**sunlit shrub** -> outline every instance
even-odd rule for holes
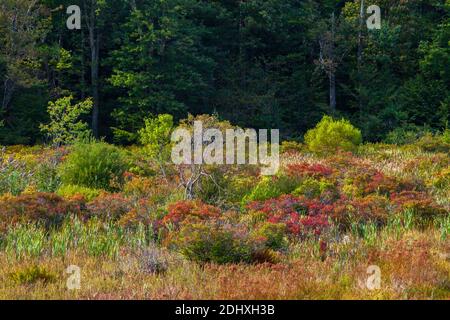
[[[405,192],[395,193],[391,195],[391,200],[395,206],[397,212],[401,212],[407,210],[412,210],[419,219],[429,220],[433,218],[449,214],[448,210],[437,204],[436,203],[431,196],[424,192],[410,191],[403,191]]]
[[[112,194],[108,193],[103,193],[90,202],[86,204],[87,210],[87,214],[90,217],[96,217],[102,220],[108,221],[111,220],[117,220],[119,219],[133,208],[132,202],[121,194],[119,193]]]
[[[275,198],[283,194],[287,194],[293,191],[298,184],[299,180],[295,177],[284,175],[278,176],[264,176],[248,195],[243,198],[243,202],[247,203],[251,201],[261,201],[269,199]]]
[[[164,217],[163,222],[178,225],[186,219],[191,218],[202,220],[206,220],[219,217],[220,213],[220,209],[211,205],[205,204],[198,200],[183,200],[175,203],[169,204],[168,209],[168,214]]]
[[[339,226],[345,229],[350,227],[351,223],[370,223],[383,224],[387,221],[389,213],[390,205],[389,201],[386,197],[377,195],[370,195],[365,197],[348,200],[344,198],[337,202],[334,207],[332,216]]]
[[[13,272],[9,274],[9,278],[16,283],[22,285],[27,285],[39,282],[47,283],[56,281],[57,277],[53,272],[51,272],[44,267],[35,265],[33,266],[24,268]]]
[[[289,164],[286,171],[288,176],[305,177],[313,177],[315,178],[328,177],[332,175],[334,171],[333,168],[320,164],[295,163],[297,164]]]
[[[7,196],[0,197],[0,230],[5,230],[7,226],[21,222],[39,222],[48,227],[54,225],[59,225],[67,215],[74,214],[81,214],[84,210],[84,202],[80,199],[73,198],[75,199],[66,200],[56,194],[44,193],[38,193],[34,194],[26,194],[15,197]]]
[[[101,192],[101,190],[89,188],[88,187],[72,185],[63,185],[57,190],[56,194],[57,194],[65,198],[70,198],[76,195],[81,195],[85,200],[90,201],[99,196]]]
[[[220,264],[231,263],[239,263],[241,262],[250,263],[257,252],[263,251],[264,247],[264,238],[259,242],[255,240],[251,241],[247,229],[237,226],[224,226],[214,222],[209,223],[197,223],[184,225],[176,235],[171,244],[186,257],[191,260],[202,263],[206,263],[211,262]]]
[[[330,226],[328,217],[333,213],[334,206],[330,204],[326,204],[314,199],[308,199],[304,197],[296,197],[292,195],[283,195],[278,198],[261,201],[256,201],[248,204],[247,208],[252,211],[261,212],[265,213],[267,217],[267,221],[273,223],[284,223],[287,227],[287,231],[292,235],[300,237],[306,237],[310,235],[318,236]]]
[[[339,120],[335,120],[329,116],[324,116],[314,129],[309,130],[305,135],[305,143],[311,151],[319,153],[328,153],[336,151],[338,148],[346,151],[355,151],[357,146],[362,143],[362,136],[360,130],[356,128],[347,120],[343,119]]]
[[[69,154],[64,162],[59,166],[59,171],[63,184],[70,185],[78,185],[96,189],[117,190],[123,182],[123,175],[127,168],[127,164],[123,152],[118,148],[103,142],[95,142],[91,143],[81,143],[74,146],[73,151]]]
[[[438,189],[445,190],[450,190],[450,166],[445,168],[444,168],[430,179],[429,184]]]
[[[307,178],[302,181],[300,185],[292,192],[293,195],[298,196],[304,196],[308,198],[318,198],[323,196],[330,199],[330,200],[334,198],[338,198],[338,192],[334,184],[326,179],[322,179],[318,180],[313,178]]]
[[[351,197],[362,197],[371,194],[387,195],[396,192],[411,190],[417,186],[409,182],[400,180],[396,178],[387,176],[380,171],[369,168],[364,169],[362,168],[357,168],[348,171],[344,180],[344,184],[343,189],[344,193]]]
[[[265,245],[269,248],[276,250],[278,250],[286,247],[287,243],[285,236],[286,236],[286,225],[282,223],[271,223],[268,222],[264,223],[252,232],[252,236],[258,239],[265,239]]]
[[[246,175],[241,174],[237,175],[231,175],[226,177],[225,199],[231,203],[240,203],[244,197],[250,193],[255,185],[257,184],[258,180],[257,176],[251,175]]]
[[[429,133],[420,138],[415,144],[423,150],[427,152],[436,152],[449,153],[450,151],[450,142],[448,142],[445,138],[445,136],[439,135],[433,135]]]

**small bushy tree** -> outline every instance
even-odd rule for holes
[[[41,131],[47,135],[55,145],[69,144],[75,141],[78,137],[89,134],[90,130],[88,127],[87,123],[79,119],[83,114],[89,113],[92,108],[92,99],[90,98],[76,104],[71,103],[73,96],[69,96],[58,99],[54,102],[50,101],[48,104],[47,111],[50,117],[50,122],[45,125],[41,124],[40,127]]]
[[[58,169],[63,185],[73,185],[96,189],[102,189],[110,191],[118,190],[123,181],[123,175],[128,167],[123,151],[112,145],[102,142],[93,142],[91,143],[78,143],[73,147],[73,151],[68,155],[66,160],[62,163]]]
[[[165,176],[165,164],[170,157],[171,151],[171,134],[173,130],[173,116],[168,114],[161,114],[156,117],[144,119],[145,125],[139,132],[139,137],[140,141],[144,146],[144,150],[147,155],[156,160],[164,176]]]
[[[308,131],[305,135],[305,142],[309,149],[314,152],[323,154],[326,153],[334,152],[339,149],[346,151],[354,151],[358,145],[362,143],[362,138],[361,131],[354,127],[347,119],[336,120],[329,116],[325,115],[315,128]]]

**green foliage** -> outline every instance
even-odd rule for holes
[[[63,184],[68,185],[77,185],[95,189],[114,190],[119,189],[123,182],[123,175],[128,167],[125,156],[122,150],[112,145],[102,142],[92,142],[90,143],[79,143],[74,146],[72,152],[68,155],[66,160],[59,166],[59,173]]]
[[[335,193],[337,192],[334,184],[326,179],[321,179],[319,180],[309,177],[302,181],[298,187],[291,193],[296,196],[302,195],[308,198],[315,198],[319,197],[326,192]]]
[[[59,195],[66,198],[70,198],[76,195],[81,195],[88,201],[90,201],[99,196],[101,192],[101,190],[89,188],[89,187],[80,186],[74,185],[62,185],[55,193]]]
[[[251,201],[261,201],[277,197],[283,194],[289,194],[295,189],[298,184],[298,179],[282,174],[278,176],[264,176],[253,189],[250,194],[246,195],[243,199],[243,203],[247,203]]]
[[[145,125],[139,132],[139,140],[144,146],[144,152],[149,156],[157,161],[164,173],[164,163],[170,158],[171,148],[171,135],[173,128],[173,116],[168,114],[161,114],[154,118],[148,118],[144,119]]]
[[[252,236],[259,238],[265,239],[265,245],[269,248],[276,250],[280,250],[281,249],[286,248],[287,244],[286,233],[286,225],[282,223],[274,223],[264,222],[260,227],[256,229],[252,232]]]
[[[73,98],[72,96],[68,96],[59,99],[54,102],[49,101],[47,109],[50,119],[50,123],[46,125],[41,125],[41,131],[47,135],[51,139],[54,144],[58,145],[72,143],[81,136],[85,136],[90,132],[87,124],[79,119],[83,114],[89,113],[92,108],[92,99],[89,98],[74,105],[71,102]]]
[[[409,125],[407,126],[399,127],[389,132],[384,140],[387,143],[401,145],[407,144],[411,144],[417,141],[421,137],[429,133],[429,128],[424,127],[420,127],[413,125]]]
[[[444,135],[433,135],[430,133],[425,135],[414,143],[424,151],[429,152],[437,152],[450,153],[450,142],[447,142]]]
[[[223,228],[219,225],[214,223],[208,224],[203,224],[197,223],[195,224],[188,224],[184,225],[175,238],[173,245],[186,257],[191,260],[202,263],[206,263],[211,262],[221,264],[229,263],[252,262],[252,254],[253,248],[246,235],[239,235],[236,230]]]
[[[319,153],[332,153],[339,149],[347,151],[355,151],[357,146],[362,143],[362,136],[360,130],[352,126],[352,124],[347,120],[343,119],[339,120],[335,120],[329,116],[324,116],[314,129],[309,130],[305,135],[305,142],[311,151]]]
[[[45,267],[41,267],[36,265],[18,270],[9,274],[9,278],[16,283],[22,285],[27,285],[35,283],[39,281],[46,283],[56,281],[57,275],[52,272],[48,271]]]

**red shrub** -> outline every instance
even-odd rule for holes
[[[198,200],[195,201],[191,200],[183,200],[172,204],[168,205],[168,214],[164,217],[163,222],[166,223],[171,223],[178,224],[190,217],[195,217],[202,220],[206,220],[212,218],[216,218],[220,216],[220,209],[211,205],[205,204]]]
[[[410,209],[414,211],[419,217],[424,218],[430,218],[439,215],[444,215],[449,213],[449,211],[435,203],[435,202],[431,196],[424,192],[410,191],[405,191],[398,193],[393,193],[391,196],[391,200],[395,207],[397,212]]]
[[[47,226],[54,225],[59,225],[68,214],[81,214],[85,209],[85,205],[82,198],[75,197],[69,200],[67,200],[55,194],[49,193],[35,193],[33,194],[25,194],[14,197],[10,196],[4,196],[0,198],[0,231],[4,231],[11,224],[19,222],[40,222]]]
[[[98,217],[104,220],[114,220],[118,219],[132,209],[133,205],[132,201],[130,199],[119,193],[104,193],[87,204],[88,214],[89,217]]]
[[[288,231],[292,234],[300,236],[305,236],[309,234],[319,235],[324,229],[329,228],[328,217],[333,211],[333,205],[324,204],[317,200],[313,199],[307,199],[303,197],[297,197],[290,195],[284,195],[277,198],[259,202],[253,202],[248,205],[248,209],[265,213],[270,223],[282,223],[286,224]]]
[[[326,177],[332,175],[334,171],[332,168],[325,166],[321,164],[312,164],[312,165],[305,163],[300,163],[298,164],[289,164],[287,167],[287,174],[290,176],[308,176],[317,178],[318,177]]]
[[[388,199],[382,196],[374,195],[370,195],[365,197],[349,200],[345,198],[341,198],[336,204],[333,215],[334,220],[342,227],[346,228],[349,227],[352,222],[369,222],[385,223],[388,217],[389,203]]]

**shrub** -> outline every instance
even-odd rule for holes
[[[312,178],[308,178],[303,180],[299,186],[292,192],[293,195],[298,196],[304,196],[308,198],[317,198],[323,195],[329,198],[333,199],[338,197],[338,193],[335,185],[331,182],[324,179],[319,180]]]
[[[140,141],[144,146],[144,150],[147,155],[156,160],[163,174],[166,175],[165,168],[165,162],[170,158],[171,146],[171,134],[173,130],[173,116],[168,114],[159,114],[157,117],[144,119],[145,125],[139,132],[139,137]]]
[[[275,223],[284,223],[287,227],[287,231],[292,235],[303,237],[311,235],[319,235],[329,227],[328,218],[332,213],[334,208],[333,205],[323,203],[317,200],[311,200],[304,197],[296,197],[292,195],[283,195],[278,198],[262,201],[256,201],[249,204],[247,208],[252,211],[261,212],[266,214],[268,222]]]
[[[340,199],[335,205],[332,216],[339,226],[344,229],[348,229],[353,223],[360,224],[371,223],[380,224],[384,224],[387,222],[390,206],[389,200],[385,197],[377,195],[370,195],[365,197],[348,200],[344,198]]]
[[[18,270],[9,274],[9,278],[16,283],[21,285],[26,284],[32,284],[39,281],[46,283],[49,282],[53,282],[56,280],[57,276],[53,273],[47,270],[46,268],[34,265],[36,266],[33,266]]]
[[[274,223],[266,222],[252,232],[252,236],[258,239],[264,239],[265,245],[269,248],[276,250],[282,249],[286,247],[287,243],[285,238],[286,234],[286,225],[282,223]]]
[[[101,192],[101,190],[80,186],[72,185],[63,185],[57,190],[56,194],[57,194],[65,198],[71,198],[76,195],[78,195],[82,196],[85,200],[90,201],[99,196]]]
[[[235,175],[233,174],[226,177],[226,183],[225,196],[226,200],[232,203],[240,203],[247,194],[251,193],[252,189],[258,181],[258,177],[252,175],[246,176],[248,175],[239,174]]]
[[[253,201],[261,201],[269,199],[275,198],[283,194],[288,194],[294,190],[298,183],[298,179],[295,177],[284,175],[278,176],[264,176],[260,181],[253,189],[250,194],[246,195],[243,199],[243,204]]]
[[[26,167],[24,163],[18,161],[12,157],[6,158],[2,158],[3,154],[0,154],[0,194],[9,193],[16,195],[20,194],[27,186],[31,181],[32,175]]]
[[[398,192],[412,189],[418,186],[406,181],[402,181],[396,178],[387,176],[380,171],[367,168],[364,171],[359,168],[348,170],[344,182],[343,190],[348,196],[355,197],[362,197],[374,193],[387,196],[394,192]]]
[[[314,129],[309,130],[305,135],[305,143],[311,151],[319,153],[328,153],[336,151],[337,149],[341,149],[345,151],[355,151],[357,146],[362,143],[362,136],[360,130],[352,126],[348,120],[343,119],[339,120],[335,120],[329,116],[324,116]]]
[[[48,136],[56,145],[74,142],[77,138],[90,132],[87,123],[86,123],[78,119],[81,115],[89,113],[92,107],[92,99],[89,98],[77,104],[72,105],[71,101],[74,97],[68,96],[57,100],[54,102],[49,102],[47,110],[50,117],[50,123],[47,125],[41,125],[40,127],[42,132],[48,135]]]
[[[79,199],[66,200],[56,194],[46,193],[36,193],[34,194],[26,194],[15,197],[6,196],[0,197],[0,231],[6,230],[9,225],[15,224],[21,222],[36,222],[43,223],[47,228],[54,225],[59,226],[67,215],[74,214],[80,214],[84,212],[84,202]]]
[[[419,139],[415,144],[416,146],[420,147],[423,151],[428,152],[436,152],[449,153],[450,151],[450,144],[443,135],[432,135],[430,132]]]
[[[131,200],[118,193],[115,194],[103,193],[90,202],[86,205],[89,217],[96,217],[104,221],[115,220],[119,219],[133,208]]]
[[[198,200],[183,200],[172,204],[169,204],[168,209],[168,214],[164,217],[163,222],[166,223],[171,223],[177,225],[184,221],[185,219],[189,218],[193,218],[201,220],[206,220],[219,217],[220,213],[220,209],[211,205],[205,204]]]
[[[334,170],[327,166],[320,164],[294,163],[296,164],[289,164],[286,171],[289,176],[300,177],[312,177],[316,178],[327,177],[331,176],[334,172]]]
[[[395,193],[391,195],[391,200],[395,207],[397,212],[400,213],[406,210],[411,210],[415,213],[416,217],[423,220],[424,222],[433,218],[447,215],[448,211],[444,208],[436,204],[432,197],[424,192],[410,191],[404,191],[399,193]]]
[[[425,127],[420,127],[413,125],[409,125],[397,128],[388,133],[385,139],[385,142],[391,144],[402,145],[407,144],[411,144],[415,142],[420,138],[429,133],[429,129]]]
[[[111,191],[117,190],[123,182],[123,175],[127,168],[127,164],[123,152],[116,147],[103,142],[95,142],[91,143],[80,143],[75,145],[73,151],[68,155],[66,160],[59,166],[59,172],[63,184],[70,185],[77,185],[97,189],[103,189]]]
[[[251,263],[256,252],[263,250],[259,246],[263,247],[264,244],[250,241],[247,230],[236,226],[224,226],[214,222],[209,223],[202,223],[188,224],[184,225],[176,236],[172,243],[185,257],[191,260],[202,263],[216,263],[221,264],[246,262]]]

